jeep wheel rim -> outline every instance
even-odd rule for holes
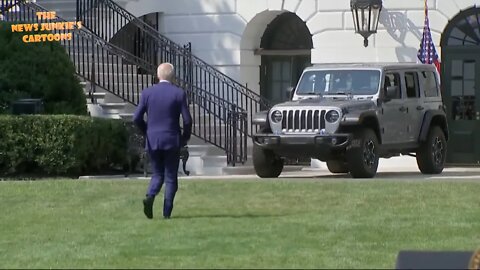
[[[375,146],[374,142],[371,140],[365,143],[364,151],[363,152],[364,164],[368,166],[369,167],[373,167],[376,161]]]
[[[433,142],[432,148],[432,152],[434,164],[439,165],[441,165],[443,162],[444,150],[444,145],[442,140],[438,137],[436,137]]]

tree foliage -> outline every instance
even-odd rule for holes
[[[0,22],[0,113],[9,113],[12,102],[20,98],[39,98],[43,99],[46,114],[69,114],[84,115],[87,113],[86,106],[86,98],[78,79],[75,77],[75,68],[68,55],[64,47],[58,42],[24,43],[21,36],[32,33],[24,32],[20,33],[11,31],[11,23]]]

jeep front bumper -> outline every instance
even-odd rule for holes
[[[253,142],[260,147],[271,150],[282,156],[289,157],[312,157],[324,160],[328,159],[329,156],[335,153],[345,150],[351,141],[351,134],[277,134],[270,133],[266,134],[253,134]]]

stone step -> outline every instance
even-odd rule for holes
[[[223,148],[226,144],[226,139],[228,138],[224,135],[218,135],[214,138],[213,133],[210,137],[208,133],[205,137],[203,133],[201,134],[197,133],[194,129],[192,132],[192,137],[189,143],[194,144],[205,144],[209,143],[221,145]],[[247,137],[247,155],[249,152],[248,147],[251,143],[251,139]],[[241,151],[239,147],[237,151]],[[225,154],[224,150],[221,154]],[[239,144],[240,143],[236,144],[239,145]]]
[[[130,82],[132,78],[129,78],[129,83],[126,83],[126,77],[118,77],[114,75],[110,75],[110,78],[104,78],[106,79],[96,77],[95,80],[96,78],[97,83],[100,83],[110,85],[115,87],[115,89],[130,89],[130,91],[134,90],[134,93],[139,97],[142,91],[152,85],[150,82],[146,81],[142,82],[140,76],[138,82],[135,77],[134,82]],[[122,78],[123,78],[125,82],[122,82]]]
[[[215,115],[209,113],[209,110],[204,109],[196,104],[194,109],[192,104],[190,107],[190,113],[193,119],[195,124],[204,126],[209,125],[213,126],[214,124],[218,127],[225,128],[225,118],[222,113],[219,118]],[[143,89],[136,84],[130,83],[126,84],[109,82],[112,88],[109,92],[114,89],[121,92],[125,88],[125,99],[130,99],[139,100],[141,95],[141,91],[147,87],[143,88]],[[87,92],[89,90],[90,82],[82,83]],[[98,78],[99,83],[103,83],[103,81]],[[101,90],[97,90],[98,93]],[[138,86],[138,91],[136,90]]]
[[[227,158],[225,153],[220,154],[216,155],[209,154],[213,149],[218,148],[212,145],[206,144],[188,144],[189,154],[189,158],[186,165],[187,170],[189,170],[191,175],[198,175],[209,176],[231,174],[254,174],[253,168],[248,162],[244,165],[240,164],[236,164],[236,167],[233,169],[227,165]],[[182,175],[183,173],[182,164],[180,161],[179,174]],[[150,168],[147,172],[151,173]]]
[[[114,82],[113,78],[115,78],[115,80],[119,79],[123,83],[129,83],[133,84],[136,82],[141,82],[143,77],[143,82],[148,82],[151,77],[150,75],[144,75],[135,73],[137,72],[131,73],[118,73],[117,71],[109,70],[97,70],[94,74],[97,79],[101,79],[103,83],[104,82],[109,82],[107,81]],[[90,78],[92,73],[93,72],[87,71],[81,73],[85,76],[85,77]]]
[[[120,119],[122,118],[118,115],[121,113],[123,113],[123,111],[126,105],[126,103],[101,103],[103,104],[98,104],[102,107],[104,114],[116,115],[119,116],[115,119]]]
[[[124,91],[126,96],[127,92],[131,98],[139,99],[141,92],[148,87],[148,84],[143,83],[143,88],[142,85],[142,81],[137,81],[139,82],[134,81],[133,83],[121,83],[122,79],[124,80],[127,78],[117,77],[115,76],[114,80],[112,75],[110,78],[105,78],[98,77],[94,78],[96,83],[110,92],[119,91],[121,92]],[[89,79],[93,78],[85,77]]]
[[[215,133],[208,133],[199,132],[198,130],[192,129],[192,134],[196,137],[191,139],[193,143],[194,142],[199,144],[204,143],[210,143],[218,145],[225,147],[228,138],[225,134]],[[249,139],[247,137],[247,147],[248,145],[248,141]],[[240,145],[238,141],[236,145]]]
[[[103,117],[104,115],[102,107],[98,104],[95,104],[87,103],[87,110],[90,116],[93,117]]]
[[[134,114],[130,113],[120,113],[119,115],[121,119],[127,122],[129,122],[133,121],[133,118]]]
[[[227,162],[227,157],[223,155],[214,156],[212,155],[206,155],[202,157],[204,167],[222,167],[226,166]]]
[[[73,43],[66,41],[62,41],[61,43],[67,46],[74,45],[74,49],[86,54],[87,50],[82,48],[88,48],[89,53],[91,53],[91,46],[93,45],[98,46],[91,43],[91,36],[96,40],[100,40],[102,44],[103,43],[107,42],[113,45],[118,48],[120,48],[133,54],[134,49],[132,48],[134,36],[130,31],[127,36],[124,34],[125,32],[120,32],[115,28],[111,28],[110,20],[98,20],[95,16],[95,18],[86,17],[86,22],[84,17],[82,17],[80,22],[82,23],[82,34],[78,34],[74,32],[73,40],[79,39],[84,41],[77,42]],[[102,26],[98,26],[95,32],[88,28],[88,24],[106,24]],[[120,39],[115,36],[117,33],[123,33]],[[104,48],[100,45],[99,50],[107,50]],[[56,32],[63,33],[64,30],[56,31]],[[95,51],[95,53],[101,53],[101,51]],[[102,28],[106,26],[106,29]],[[104,51],[105,54],[108,51]]]
[[[73,47],[70,51],[68,45],[64,45],[66,48],[66,50],[70,57],[74,63],[86,62],[90,62],[92,58],[91,48],[89,48],[90,51],[85,50],[80,51],[76,51],[77,47]],[[118,59],[118,64],[131,64],[123,60],[120,55],[112,54],[104,52],[102,56],[101,52],[97,55],[97,54],[93,55],[94,59],[93,61],[103,63],[114,63],[116,64]]]
[[[143,91],[139,88],[133,87],[121,87],[117,85],[117,84],[104,82],[96,78],[95,83],[95,92],[99,92],[101,88],[102,89],[106,90],[104,91],[106,92],[119,97],[126,101],[127,100],[136,104],[138,103],[140,99],[140,95],[137,93]],[[87,88],[88,91],[91,88]]]
[[[105,91],[113,94],[116,95],[120,96],[126,100],[135,101],[136,104],[139,100],[141,95],[139,93],[143,90],[136,86],[127,87],[125,86],[119,86],[118,84],[114,83],[103,82],[103,81],[97,78],[95,80],[95,84],[96,88],[105,89]],[[98,92],[98,90],[95,91]]]
[[[104,103],[105,101],[106,93],[102,92],[89,93],[88,90],[85,94],[87,99],[87,103],[100,103]],[[92,98],[93,98],[93,102],[92,102]]]
[[[139,67],[135,65],[129,64],[125,64],[113,62],[105,62],[107,61],[99,63],[95,63],[95,69],[101,71],[107,71],[109,72],[113,71],[117,73],[132,73],[141,75],[138,72]],[[92,68],[92,66],[91,62],[87,61],[76,61],[75,64],[78,70],[85,70],[87,71]]]
[[[94,95],[100,98],[104,95],[104,103],[127,103],[129,107],[130,106],[134,106],[126,101],[123,97],[120,97],[114,94],[118,92],[121,96],[122,94],[122,90],[118,91],[119,89],[114,89],[112,88],[108,90],[104,88],[103,89],[101,85],[100,86],[95,84],[95,90]],[[84,92],[88,99],[89,91],[91,90],[90,86],[90,82],[87,82],[84,88]],[[125,98],[127,97],[127,93],[125,90]],[[116,92],[112,90],[118,90]],[[132,96],[131,94],[130,97]]]
[[[205,155],[206,155],[210,148],[216,148],[218,147],[208,144],[188,144],[188,149],[190,157],[195,156],[201,157]]]
[[[86,81],[85,82],[82,78],[78,77],[76,77],[80,80],[80,84],[84,90],[89,88],[90,87],[90,83]]]
[[[121,120],[121,117],[117,114],[107,114],[105,115],[101,118],[114,119]]]
[[[139,88],[133,87],[121,87],[116,84],[103,82],[100,80],[96,79],[95,82],[95,92],[99,92],[101,90],[99,89],[104,89],[106,93],[107,92],[119,97],[126,101],[127,100],[135,104],[139,103],[140,97],[141,96],[137,93],[143,91]],[[91,88],[87,88],[88,91]]]

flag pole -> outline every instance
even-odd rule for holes
[[[424,6],[425,20],[428,24],[429,26],[428,12],[428,5],[427,1],[429,0],[425,0],[424,2]],[[427,48],[427,55],[431,55],[430,45],[429,47],[428,44],[423,45]],[[424,39],[423,39],[426,44],[426,40],[425,36],[427,32],[424,28]],[[430,58],[428,57],[427,56],[426,63],[427,64],[431,64],[430,62]],[[427,23],[426,23],[424,27],[427,27]]]

